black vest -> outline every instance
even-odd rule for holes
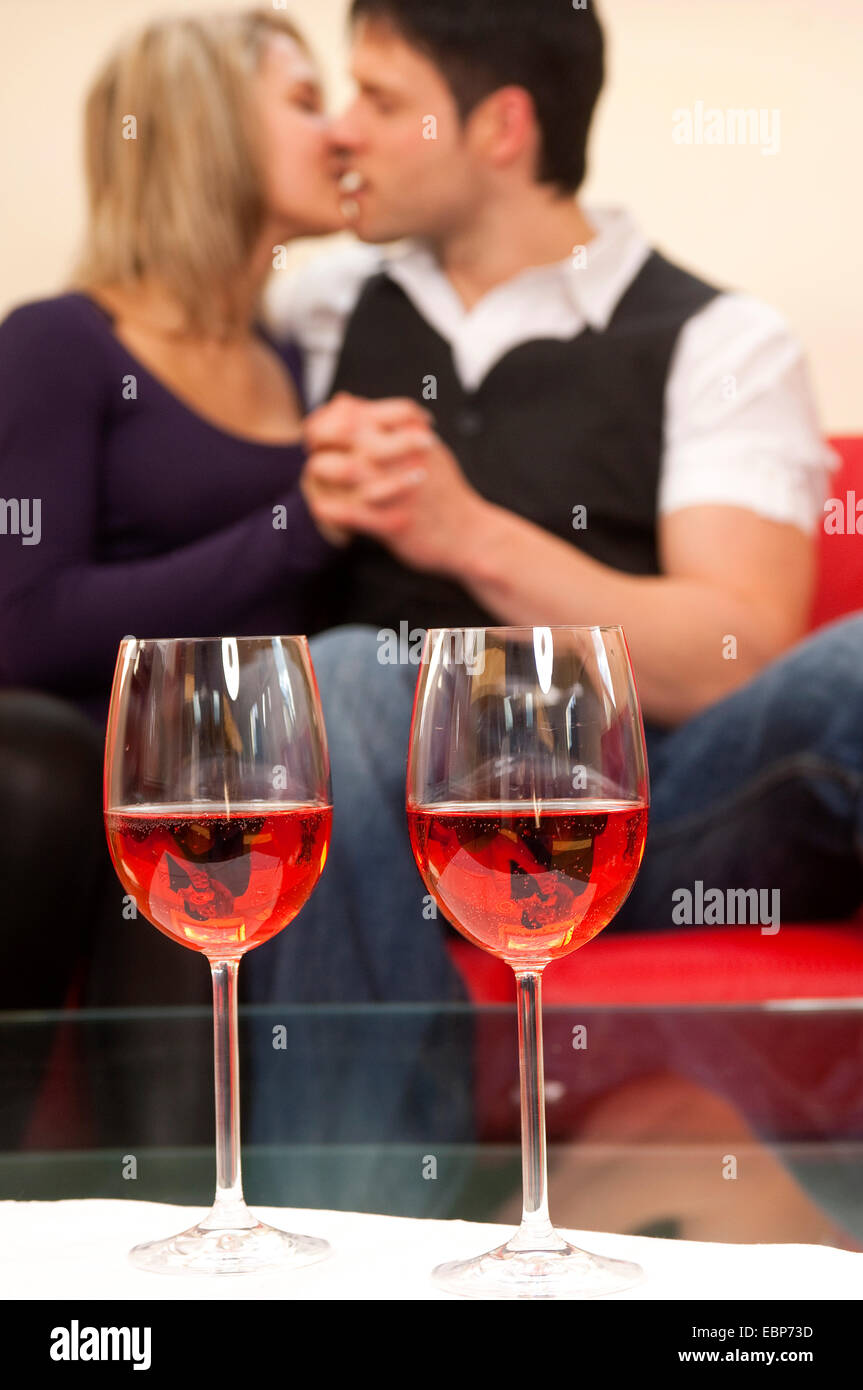
[[[449,345],[419,314],[401,288],[383,272],[367,281],[349,323],[331,389],[371,398],[411,396],[434,413],[438,433],[457,457],[469,482],[486,499],[518,514],[611,567],[634,574],[659,573],[656,530],[657,491],[662,452],[665,389],[673,350],[684,323],[720,292],[653,252],[618,304],[604,332],[587,328],[569,341],[536,339],[515,347],[495,364],[474,393],[465,391],[457,378]],[[411,627],[487,625],[497,622],[454,582],[408,569],[374,541],[358,537],[347,554],[339,588],[335,621],[368,623],[397,630],[402,620]]]

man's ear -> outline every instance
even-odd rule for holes
[[[476,150],[496,168],[504,168],[520,161],[527,155],[535,156],[538,147],[539,131],[533,99],[525,88],[513,85],[497,89],[474,108],[468,123],[470,140]]]

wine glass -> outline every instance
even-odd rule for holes
[[[627,645],[620,626],[430,629],[426,635],[414,704],[407,773],[407,812],[412,848],[423,879],[444,914],[469,941],[508,962],[517,980],[524,1203],[521,1227],[503,1246],[474,1258],[439,1265],[432,1276],[445,1290],[473,1297],[548,1298],[594,1297],[628,1288],[644,1277],[640,1266],[575,1248],[552,1228],[548,1211],[540,982],[545,966],[582,946],[608,924],[627,897],[640,867],[646,834],[649,796],[643,725]]]
[[[134,1247],[129,1257],[140,1268],[163,1273],[226,1274],[295,1269],[325,1257],[331,1249],[321,1238],[286,1233],[261,1223],[245,1205],[241,1182],[238,1073],[237,972],[241,956],[268,941],[294,919],[315,887],[327,859],[332,815],[329,757],[317,685],[305,637],[122,640],[116,665],[106,740],[104,806],[106,830],[114,868],[140,911],[165,935],[208,958],[213,981],[217,1176],[214,1206],[201,1222],[180,1234]]]

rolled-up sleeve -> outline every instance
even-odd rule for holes
[[[710,504],[742,507],[776,522],[792,524],[811,534],[819,525],[832,471],[838,466],[838,456],[826,445],[818,422],[810,376],[802,348],[779,313],[747,295],[723,294],[687,323],[675,349],[666,390],[664,443],[658,502],[660,516],[691,506]]]

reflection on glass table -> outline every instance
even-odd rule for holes
[[[562,1227],[734,1242],[805,1242],[863,1250],[863,1006],[845,1000],[840,1007],[817,1004],[659,1008],[548,1007],[545,1017],[550,1196]],[[287,1006],[241,1009],[244,1165],[249,1200],[259,1204],[510,1222],[518,1219],[521,1183],[517,1057],[511,1008],[504,1006]],[[208,1009],[194,1007],[0,1014],[0,1199],[110,1197],[208,1205],[212,1163],[211,1018]]]

